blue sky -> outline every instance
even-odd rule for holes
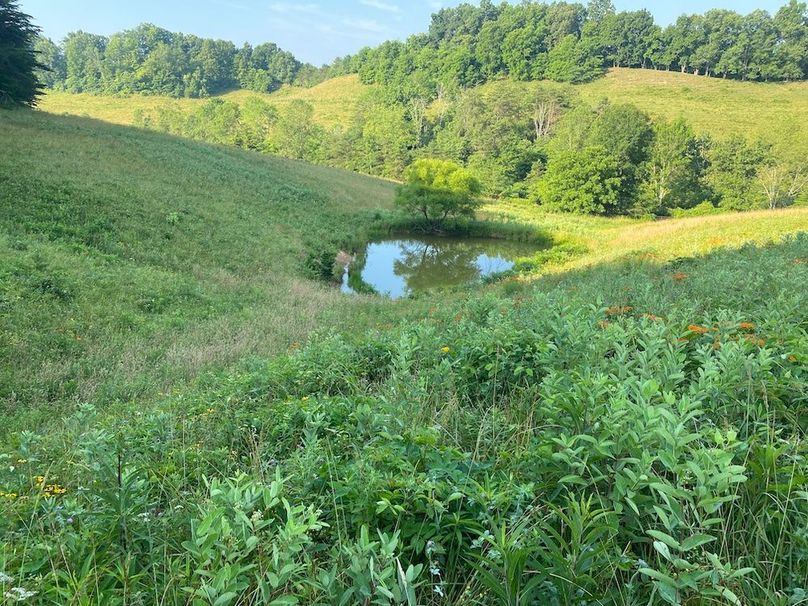
[[[330,62],[334,57],[352,53],[364,46],[377,44],[388,39],[405,39],[408,35],[427,30],[430,14],[442,6],[458,5],[461,0],[305,0],[301,2],[281,0],[21,0],[21,7],[32,16],[47,36],[59,40],[69,32],[81,29],[107,35],[147,21],[171,30],[244,43],[274,42],[295,54],[299,59],[317,64]],[[664,2],[657,0],[617,0],[615,4],[619,10],[633,10],[647,6],[655,16],[658,23],[667,24],[684,12],[699,12],[718,7],[745,12],[760,8],[774,12],[787,0],[691,0]]]

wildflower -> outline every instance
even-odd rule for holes
[[[718,339],[716,339],[713,343],[713,349],[716,350],[716,351],[721,349],[722,345],[720,340]]]
[[[451,347],[445,346],[441,348],[441,351],[445,354],[449,353],[451,351],[450,348]]]
[[[705,334],[711,331],[711,329],[710,328],[692,324],[688,326],[688,330],[691,332],[698,334]]]
[[[23,458],[19,458],[18,460],[17,458],[17,464],[22,465],[27,463],[28,461],[28,460]]]
[[[24,601],[36,595],[37,592],[27,590],[21,587],[13,587],[12,589],[4,594],[6,598],[13,601],[20,602]]]
[[[681,272],[677,272],[673,274],[672,278],[676,281],[682,281],[687,280],[689,276],[685,273]]]
[[[36,476],[35,479],[36,484],[40,485],[44,483],[45,479],[45,477],[40,475],[41,476]]]
[[[659,317],[653,314],[648,313],[644,313],[642,317],[649,320],[654,321],[660,321],[663,320]]]
[[[606,315],[618,315],[628,313],[633,311],[633,307],[629,306],[615,306],[613,307],[609,307],[606,311]]]
[[[754,330],[755,328],[755,324],[750,322],[743,322],[739,323],[738,328],[742,330]]]
[[[796,363],[797,362],[797,358],[793,355],[791,355],[788,357],[788,361],[792,363]]]
[[[599,323],[599,327],[603,329],[605,329],[609,327],[611,323],[606,320],[601,320]]]
[[[7,584],[12,582],[13,578],[9,576],[4,573],[0,572],[0,584]]]

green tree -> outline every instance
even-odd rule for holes
[[[395,201],[396,205],[410,214],[421,217],[435,228],[450,218],[473,218],[475,210],[480,206],[481,202],[478,197],[481,191],[481,185],[475,176],[458,164],[450,161],[431,159],[423,159],[415,162],[407,168],[404,175],[405,183],[397,189]]]
[[[42,69],[43,65],[38,61],[35,46],[39,30],[31,24],[30,17],[19,10],[17,0],[0,0],[0,106],[34,106],[41,91],[41,83],[37,80],[36,71]]]
[[[541,205],[551,210],[587,214],[614,214],[620,209],[620,194],[623,183],[619,164],[613,155],[601,146],[590,146],[580,151],[565,151],[557,154],[550,158],[546,172],[538,184],[538,200]]]
[[[549,52],[546,75],[549,79],[561,82],[580,83],[589,81],[594,79],[603,73],[602,64],[602,59],[594,55],[591,43],[584,40],[579,40],[573,35],[569,35]]]
[[[102,86],[104,54],[107,38],[80,31],[68,34],[64,44],[66,63],[66,87],[69,92],[77,93],[84,92],[101,92]]]
[[[683,118],[669,122],[660,122],[654,126],[654,141],[647,161],[642,168],[643,178],[641,185],[636,210],[657,213],[669,208],[689,208],[701,202],[703,193],[700,183],[702,172],[702,165],[699,144],[691,128]]]
[[[731,210],[745,210],[762,207],[765,202],[765,196],[757,183],[759,171],[770,160],[771,148],[760,142],[750,144],[743,136],[737,135],[726,140],[709,142],[706,153],[708,164],[705,180],[713,192],[720,207]]]
[[[63,88],[66,75],[66,66],[64,54],[61,48],[50,39],[37,36],[34,47],[37,55],[37,59],[41,66],[36,72],[37,79],[44,87],[52,89]]]

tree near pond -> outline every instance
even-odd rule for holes
[[[647,160],[641,169],[644,178],[640,186],[636,210],[647,212],[661,212],[669,208],[690,208],[703,201],[703,189],[700,182],[702,174],[702,164],[700,145],[692,129],[684,119],[680,118],[670,122],[659,122],[654,127],[654,139]]]
[[[0,0],[0,106],[34,106],[41,91],[41,85],[37,79],[36,70],[44,68],[37,59],[35,48],[38,29],[31,24],[30,17],[20,11],[16,0]]]
[[[766,204],[769,209],[783,208],[794,204],[802,193],[808,189],[808,165],[789,165],[782,163],[770,162],[759,168],[757,178],[766,199]]]
[[[434,159],[423,159],[415,162],[406,169],[404,175],[405,183],[398,188],[395,200],[396,205],[410,214],[422,218],[427,222],[435,226],[451,218],[473,218],[475,210],[482,204],[478,197],[482,189],[479,181],[471,172],[454,162]]]
[[[585,214],[614,214],[619,208],[623,179],[620,173],[620,165],[615,156],[603,147],[592,145],[580,151],[564,151],[551,157],[545,174],[538,184],[539,203],[546,208],[557,211]]]

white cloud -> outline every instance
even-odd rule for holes
[[[381,33],[385,33],[389,31],[388,27],[372,19],[357,18],[342,18],[342,24],[354,30],[370,33],[380,34]]]
[[[395,4],[386,2],[382,0],[359,0],[360,4],[369,7],[379,10],[394,13],[400,13],[401,11],[400,7]]]
[[[303,3],[281,2],[276,2],[269,5],[270,10],[280,13],[294,13],[317,14],[321,14],[320,5],[313,3]]]

